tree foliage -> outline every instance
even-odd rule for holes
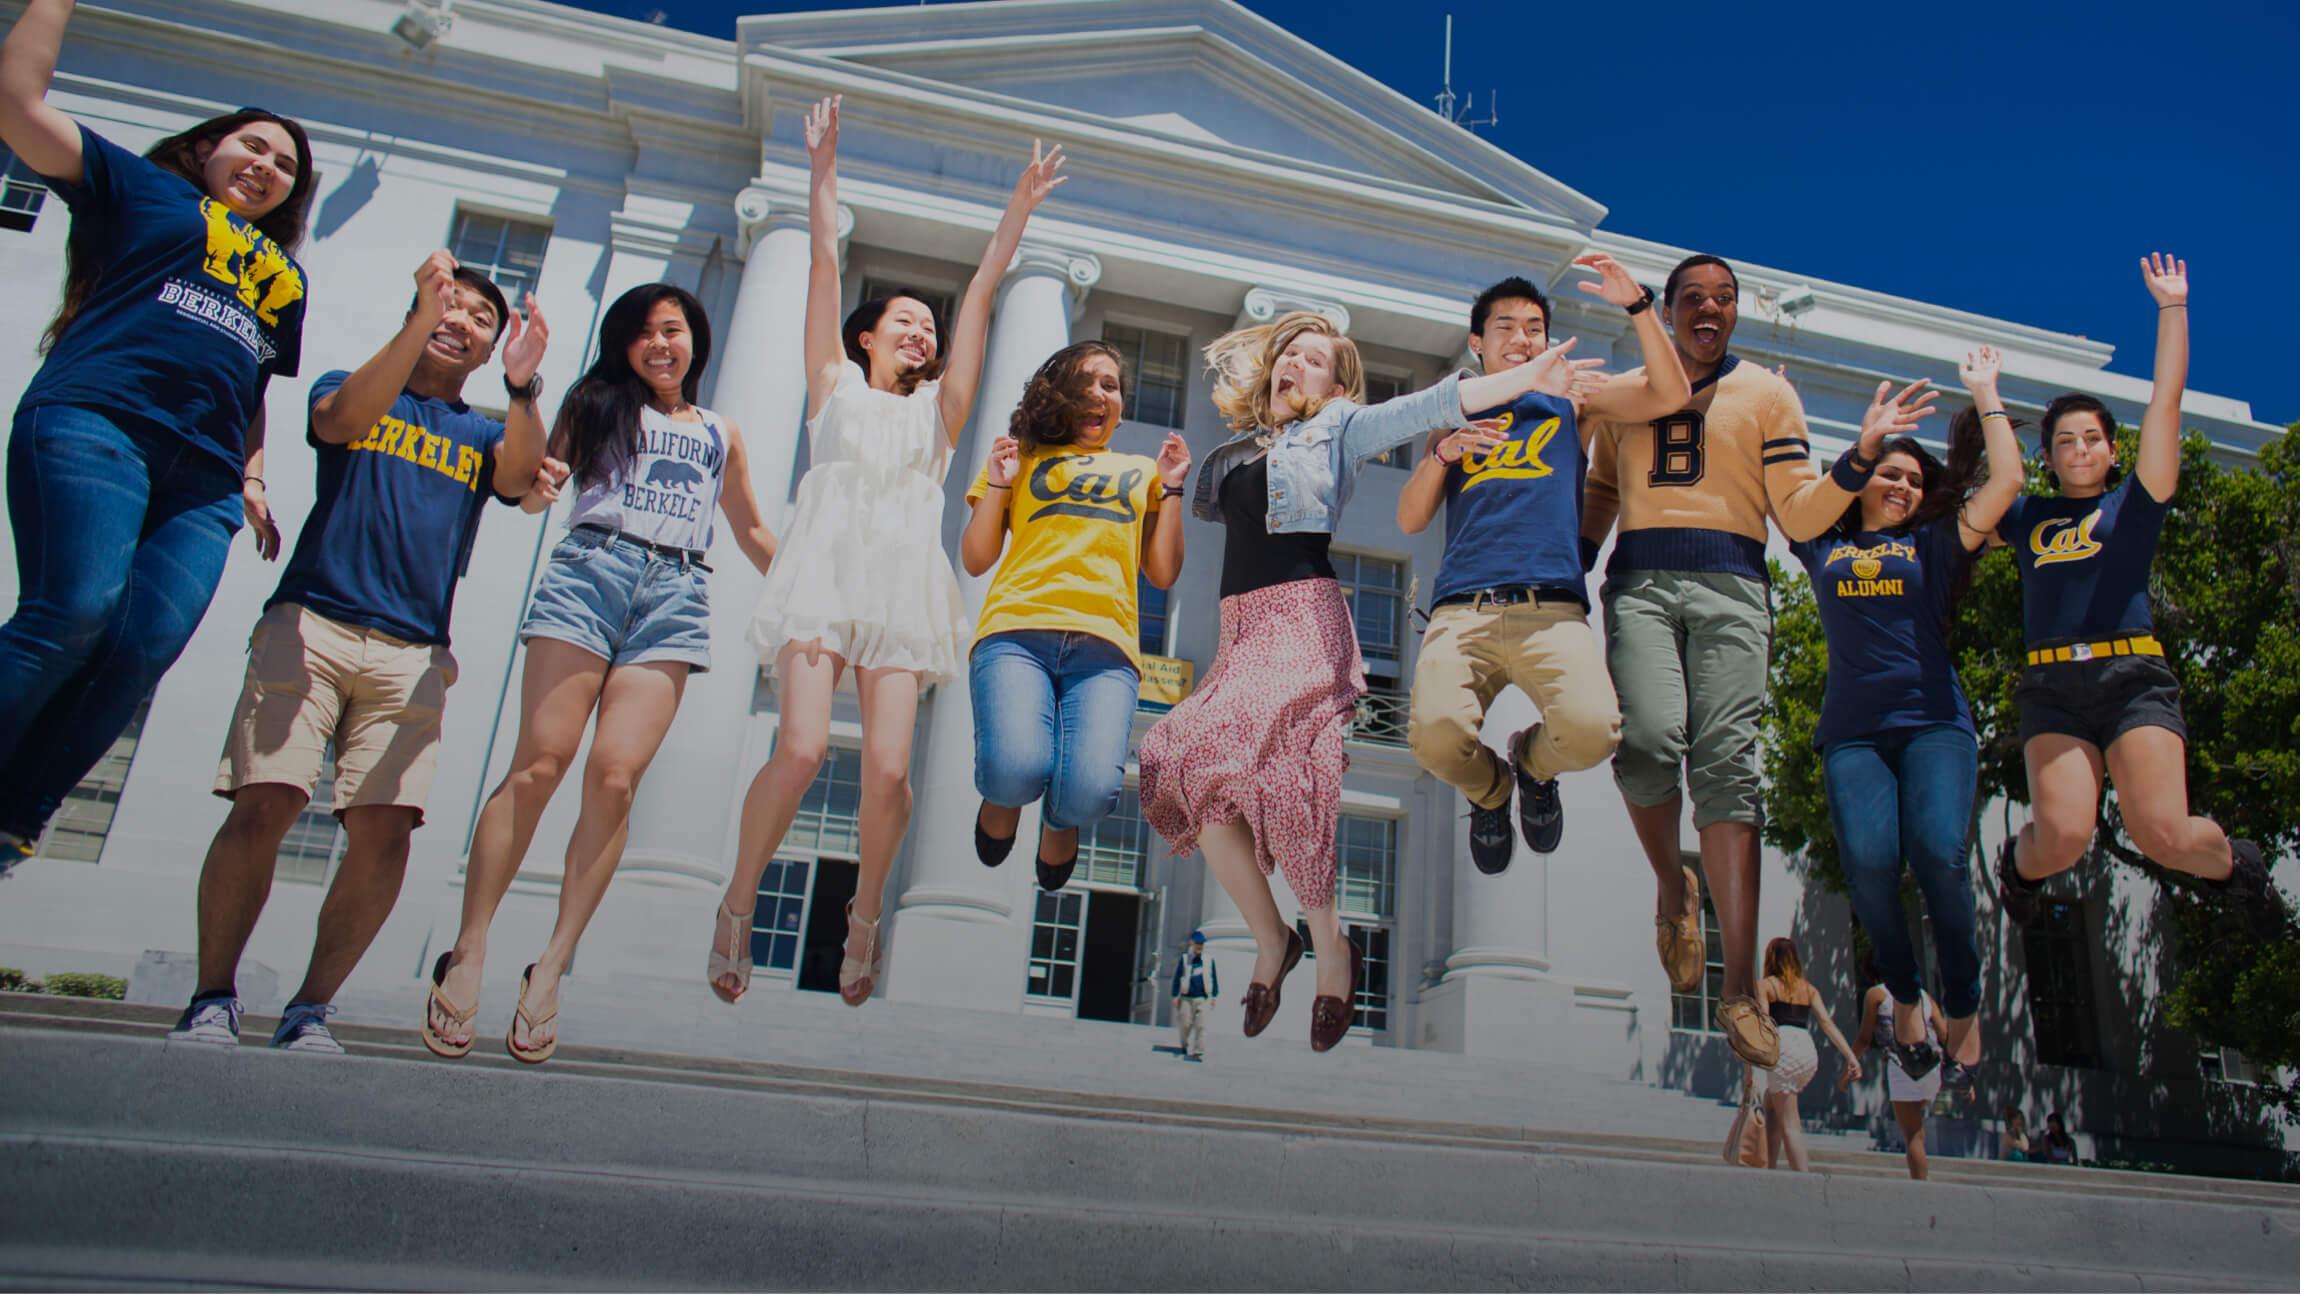
[[[2213,461],[2207,440],[2193,432],[2185,440],[2180,485],[2165,525],[2150,584],[2156,629],[2182,686],[2191,806],[2236,835],[2257,839],[2272,860],[2300,848],[2300,423],[2262,449],[2257,464],[2234,470]],[[2172,907],[2174,946],[2166,950],[2167,1019],[2211,1043],[2237,1048],[2262,1069],[2300,1070],[2300,928],[2264,929],[2228,918],[2194,880],[2146,861],[2125,834],[2112,791],[2105,799],[2097,850],[2152,877]],[[1818,752],[1811,745],[1827,670],[1826,645],[1810,587],[1774,564],[1775,635],[1765,732],[1766,840],[1802,862],[1808,881],[1841,894],[1846,888],[1827,811]],[[2025,663],[2018,569],[2009,554],[1983,558],[1952,625],[1951,640],[1980,741],[1978,803],[2030,802],[2012,694]],[[2276,1093],[2287,1113],[2300,1114],[2300,1076]],[[2120,462],[2133,462],[2132,435],[2120,432]],[[2031,464],[2030,490],[2042,490],[2042,467]]]

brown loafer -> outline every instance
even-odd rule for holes
[[[1280,1004],[1280,991],[1284,979],[1304,957],[1305,949],[1299,934],[1289,928],[1287,948],[1275,983],[1266,986],[1258,982],[1251,982],[1245,998],[1244,1037],[1255,1037],[1265,1030],[1277,1012]]]
[[[1755,1068],[1770,1070],[1779,1062],[1779,1036],[1776,1024],[1760,1011],[1754,999],[1747,995],[1733,995],[1722,1000],[1716,1010],[1716,1023],[1735,1055]]]
[[[1354,1017],[1355,994],[1362,980],[1362,955],[1356,941],[1349,941],[1350,991],[1346,997],[1319,995],[1314,998],[1311,1015],[1310,1038],[1313,1052],[1322,1053],[1337,1045],[1347,1033]]]
[[[1656,947],[1673,992],[1684,993],[1694,992],[1701,981],[1706,964],[1706,943],[1701,921],[1700,888],[1698,877],[1689,866],[1683,870],[1686,903],[1677,917],[1656,917]]]

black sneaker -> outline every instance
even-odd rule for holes
[[[1564,828],[1562,804],[1557,779],[1535,779],[1525,770],[1522,760],[1522,748],[1535,730],[1529,728],[1514,735],[1509,743],[1509,758],[1519,797],[1518,822],[1526,843],[1534,852],[1546,855],[1555,852],[1561,842]]]
[[[1076,857],[1057,864],[1048,862],[1042,858],[1035,860],[1037,882],[1042,889],[1048,892],[1060,891],[1072,875],[1076,862]]]
[[[1472,802],[1469,813],[1469,836],[1472,861],[1480,872],[1487,875],[1498,875],[1510,865],[1516,841],[1510,821],[1510,804],[1506,798],[1500,805],[1485,809]]]
[[[2043,883],[2023,878],[2017,873],[2016,854],[2017,837],[2008,837],[1999,852],[1997,870],[1999,885],[1999,904],[2008,919],[2018,926],[2026,927],[2036,919],[2040,908]]]
[[[1945,1090],[1969,1090],[1973,1084],[1976,1066],[1969,1066],[1950,1058],[1941,1064],[1942,1084]]]
[[[2232,873],[2213,886],[2225,900],[2249,906],[2258,904],[2270,898],[2272,887],[2264,855],[2256,843],[2248,839],[2231,838]]]
[[[1015,843],[1015,837],[998,838],[987,833],[981,823],[980,810],[974,823],[974,843],[978,858],[986,866],[995,867],[1003,863],[1009,855]]]

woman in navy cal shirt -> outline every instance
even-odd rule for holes
[[[108,748],[196,629],[218,585],[233,535],[251,522],[263,557],[277,558],[279,539],[264,499],[262,397],[267,379],[297,373],[308,280],[290,254],[303,235],[314,185],[309,144],[299,124],[252,108],[202,122],[137,156],[82,126],[46,101],[73,0],[31,0],[0,48],[0,137],[72,210],[62,305],[43,338],[46,360],[21,398],[7,443],[7,499],[21,580],[17,609],[0,631],[0,872],[29,853],[51,814]]]

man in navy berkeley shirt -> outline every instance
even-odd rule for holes
[[[230,1045],[238,1038],[237,966],[265,902],[283,839],[304,809],[333,749],[335,770],[333,810],[346,833],[346,849],[322,906],[312,961],[271,1043],[292,1050],[341,1052],[326,1025],[331,999],[361,958],[396,901],[436,763],[445,696],[457,673],[447,634],[453,595],[488,497],[516,503],[543,464],[546,432],[535,406],[548,329],[530,294],[523,320],[488,279],[440,251],[416,270],[416,297],[397,336],[356,371],[327,373],[312,386],[308,440],[317,457],[316,497],[280,584],[251,637],[248,668],[214,789],[233,803],[206,856],[198,892],[199,985],[171,1039]],[[460,399],[466,379],[489,361],[502,340],[508,421],[480,415]]]

